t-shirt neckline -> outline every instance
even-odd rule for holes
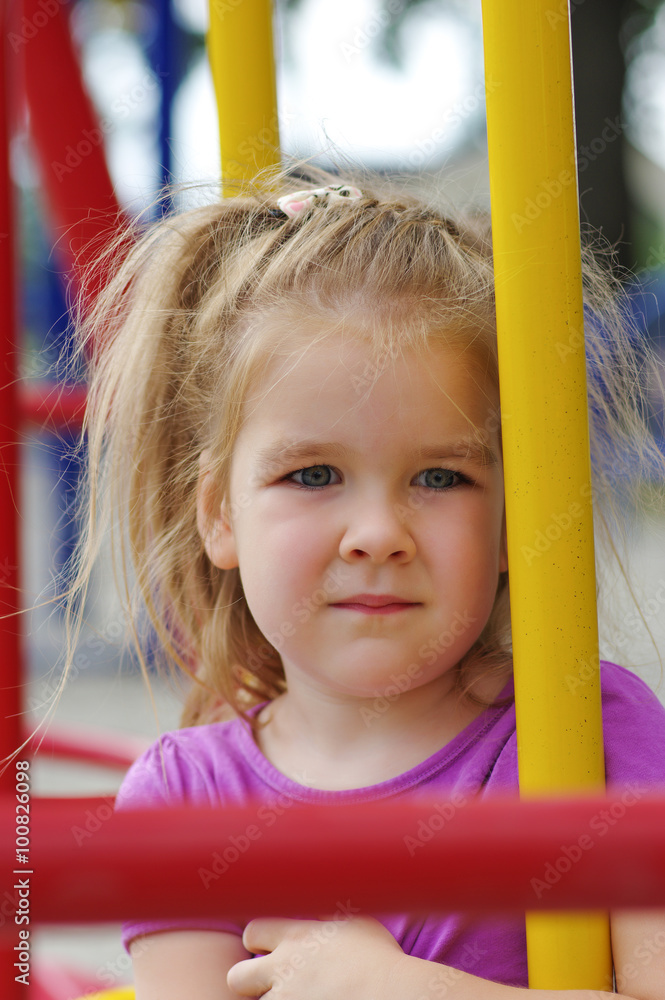
[[[432,755],[402,774],[373,785],[341,790],[319,789],[298,782],[279,771],[264,754],[256,742],[250,724],[244,720],[235,720],[240,723],[239,743],[246,762],[260,779],[274,791],[296,801],[322,804],[347,803],[385,798],[405,792],[453,765],[456,759],[466,751],[470,745],[483,737],[513,706],[513,679],[511,676],[492,705],[482,711],[450,741]],[[251,708],[248,714],[252,719],[267,705],[267,701]]]

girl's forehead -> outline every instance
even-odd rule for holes
[[[402,422],[412,426],[442,419],[461,429],[487,425],[489,412],[498,413],[498,392],[471,357],[445,344],[429,344],[426,348],[380,349],[360,338],[338,336],[311,343],[285,357],[274,358],[245,401],[243,424],[264,420],[286,424],[307,421],[320,425],[332,420],[340,424],[353,420],[390,421],[393,428]]]

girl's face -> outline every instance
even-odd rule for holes
[[[289,690],[299,683],[335,697],[374,697],[390,683],[413,688],[444,677],[477,640],[492,610],[500,572],[507,568],[503,524],[504,504],[497,393],[481,379],[468,373],[452,351],[437,347],[424,357],[413,352],[378,365],[363,342],[335,339],[312,347],[296,362],[274,367],[246,404],[246,417],[233,454],[229,505],[220,510],[205,543],[209,556],[219,568],[239,567],[247,603],[261,631],[281,654]]]

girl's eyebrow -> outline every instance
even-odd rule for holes
[[[351,457],[353,450],[337,442],[323,442],[307,440],[293,443],[278,441],[259,451],[256,456],[256,464],[258,469],[265,472],[292,463],[317,457],[342,459]],[[459,439],[453,443],[447,443],[414,450],[413,456],[419,460],[443,460],[454,457],[469,460],[482,467],[490,467],[497,464],[498,460],[496,453],[486,442],[477,439]]]
[[[416,454],[422,459],[444,459],[450,457],[454,457],[467,459],[482,467],[488,467],[498,464],[498,459],[496,453],[487,443],[477,438],[472,439],[460,439],[453,443],[449,443],[419,450]]]
[[[324,454],[332,458],[345,458],[351,454],[351,449],[335,442],[322,442],[305,440],[293,443],[277,441],[256,453],[256,465],[260,471],[269,471],[278,467]]]

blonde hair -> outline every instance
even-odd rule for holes
[[[286,687],[279,652],[262,636],[246,604],[238,569],[220,570],[208,560],[198,529],[196,496],[201,453],[208,452],[216,502],[227,496],[230,464],[248,391],[278,354],[288,359],[298,351],[297,336],[277,341],[264,335],[267,317],[282,316],[297,330],[299,316],[321,319],[321,339],[349,318],[372,349],[375,361],[367,375],[367,387],[390,360],[406,349],[426,350],[438,342],[454,349],[474,368],[498,386],[492,257],[489,221],[485,215],[454,216],[380,177],[346,177],[363,190],[362,199],[320,205],[292,220],[276,209],[276,194],[339,181],[331,175],[310,169],[308,182],[285,171],[236,198],[223,200],[164,219],[141,236],[79,328],[80,348],[89,354],[88,473],[84,495],[87,513],[76,577],[70,593],[69,662],[81,621],[76,617],[106,528],[119,532],[125,582],[130,558],[136,573],[136,592],[125,591],[138,658],[147,676],[139,624],[143,607],[156,634],[157,660],[165,667],[187,672],[194,680],[182,720],[186,726],[216,718],[221,700],[243,715],[251,704],[276,697]],[[639,480],[663,473],[664,460],[646,429],[640,391],[648,358],[638,352],[604,277],[586,256],[586,289],[594,320],[590,325],[590,404],[594,478],[608,511],[617,511],[627,496],[611,499],[613,482],[639,496]],[[470,672],[507,671],[511,663],[510,619],[507,574],[501,574],[494,608],[482,635],[457,668],[460,693],[470,693]],[[608,469],[608,446],[634,461],[636,441],[641,465],[625,481]]]

